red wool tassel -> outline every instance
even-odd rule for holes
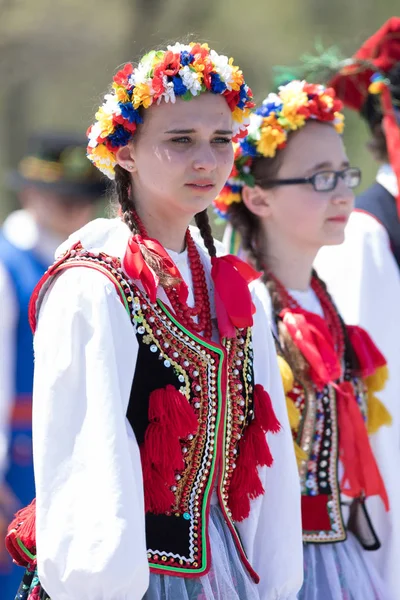
[[[197,431],[198,421],[193,408],[183,394],[176,389],[173,385],[169,384],[165,389],[157,389],[150,394],[148,420],[158,422],[169,429],[171,435],[175,435],[180,438],[185,439],[189,434],[193,434]]]
[[[5,542],[6,547],[13,560],[17,565],[25,567],[36,562],[36,500],[34,499],[30,505],[17,512],[14,519],[9,526]]]
[[[164,514],[169,511],[174,503],[174,495],[171,489],[174,481],[172,468],[167,475],[159,472],[156,466],[151,463],[146,453],[145,446],[141,450],[141,455],[144,489],[145,513],[150,512],[154,514]]]
[[[255,418],[262,429],[266,432],[276,433],[280,431],[281,426],[275,414],[270,397],[262,385],[256,384],[254,388],[254,410]]]
[[[150,423],[146,430],[145,437],[141,452],[145,500],[145,511],[157,514],[162,514],[171,510],[175,500],[174,494],[171,489],[175,482],[175,472],[184,470],[185,465],[180,439],[185,439],[188,435],[197,433],[198,421],[193,408],[184,395],[171,385],[163,389],[154,390],[150,395],[148,416]]]
[[[253,464],[260,466],[264,466],[271,467],[273,463],[273,459],[265,433],[256,420],[254,420],[248,427],[244,436],[245,441],[244,448],[244,452],[245,460],[241,453],[238,459],[239,461],[243,458],[243,462],[248,461],[248,468]]]
[[[272,463],[272,457],[270,453],[265,434],[257,423],[254,420],[246,430],[239,443],[239,451],[236,467],[233,472],[231,482],[229,489],[229,507],[232,513],[232,516],[235,521],[240,521],[248,517],[250,512],[250,499],[254,499],[263,494],[264,490],[257,469],[257,465],[266,465],[270,466]]]
[[[151,422],[146,430],[145,437],[144,446],[147,456],[152,464],[156,465],[160,472],[165,473],[170,469],[175,470],[183,470],[184,466],[184,462],[181,445],[178,437],[171,436],[171,431],[159,422]]]

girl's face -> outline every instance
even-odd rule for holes
[[[344,230],[354,204],[354,194],[339,176],[336,187],[330,191],[316,191],[311,183],[277,186],[267,190],[256,188],[262,199],[255,203],[246,201],[248,194],[244,194],[246,205],[262,218],[267,236],[278,237],[290,247],[315,252],[325,245],[341,244],[344,240]],[[281,166],[274,179],[308,178],[316,173],[329,170],[340,171],[346,168],[349,164],[341,138],[332,125],[310,121],[299,131],[292,134],[285,149]]]
[[[159,105],[154,105],[144,111],[144,123],[139,127],[132,143],[118,152],[118,162],[123,166],[129,166],[132,174],[135,202],[140,208],[148,213],[191,219],[195,214],[207,208],[222,188],[230,173],[233,164],[232,131],[232,118],[231,111],[223,97],[209,93],[201,95],[188,101],[177,99],[175,104],[163,102]]]

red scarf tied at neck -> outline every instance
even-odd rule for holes
[[[152,303],[156,303],[157,288],[159,284],[159,278],[152,268],[146,262],[141,251],[141,247],[145,247],[161,260],[163,269],[173,277],[181,280],[180,283],[175,284],[182,302],[186,302],[188,295],[188,289],[186,284],[183,280],[178,269],[173,261],[161,244],[157,240],[136,234],[130,237],[123,261],[123,266],[124,270],[131,280],[140,280],[144,288]]]
[[[235,256],[228,255],[221,257],[213,257],[211,275],[214,283],[216,314],[218,322],[218,327],[221,337],[231,338],[236,335],[236,328],[252,327],[253,321],[252,317],[255,311],[248,285],[261,275],[250,266]],[[143,256],[142,250],[143,246],[160,258],[163,270],[181,282],[174,285],[178,292],[180,301],[186,303],[188,295],[188,288],[175,264],[161,244],[157,240],[139,235],[132,235],[129,240],[123,262],[123,268],[130,279],[140,281],[153,304],[156,300],[159,278],[152,268],[148,265]]]
[[[365,494],[366,497],[379,495],[388,511],[389,505],[386,489],[370,445],[366,426],[351,383],[347,381],[338,381],[343,377],[342,358],[338,356],[331,333],[324,319],[313,313],[303,310],[300,306],[282,310],[280,316],[291,338],[306,360],[310,369],[310,376],[316,387],[320,391],[328,384],[332,385],[337,393],[337,404],[340,450],[340,457],[345,469],[341,483],[342,491],[347,495],[355,498]],[[360,327],[353,326],[347,328],[348,336],[359,359],[362,376],[370,375],[376,368],[380,367],[385,360],[367,333]]]
[[[232,255],[228,255],[221,257],[214,257],[211,259],[212,265],[211,275],[214,283],[215,291],[215,302],[218,327],[221,337],[231,338],[236,336],[236,332],[235,328],[242,328],[251,327],[253,323],[252,317],[255,312],[255,308],[253,303],[248,285],[253,281],[259,278],[260,274],[249,265],[237,257]]]

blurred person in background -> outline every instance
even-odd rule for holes
[[[346,322],[363,326],[377,343],[388,361],[389,379],[385,388],[378,395],[392,416],[392,427],[378,430],[370,439],[379,464],[391,502],[391,510],[387,514],[376,499],[370,499],[369,509],[383,547],[371,556],[390,588],[394,599],[400,599],[400,571],[398,567],[400,552],[400,480],[398,473],[400,446],[400,219],[400,197],[399,193],[400,163],[400,18],[392,17],[360,47],[354,56],[331,66],[336,72],[330,84],[347,107],[358,112],[368,125],[370,132],[369,146],[379,166],[375,182],[355,199],[355,207],[345,231],[345,242],[340,246],[321,249],[315,264],[318,272],[326,282]]]
[[[53,261],[56,248],[75,230],[81,227],[94,217],[97,203],[104,191],[104,185],[97,171],[87,159],[85,141],[75,136],[51,132],[33,136],[28,146],[28,151],[16,170],[10,174],[8,184],[17,194],[21,209],[9,214],[0,232],[0,293],[1,303],[0,326],[0,568],[0,596],[2,600],[13,598],[21,577],[19,567],[13,566],[9,555],[5,552],[4,541],[7,526],[14,512],[29,502],[35,494],[33,472],[31,427],[33,372],[33,348],[32,335],[28,321],[28,303],[34,287],[47,268]]]

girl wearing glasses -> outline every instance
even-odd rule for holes
[[[224,189],[215,202],[217,211],[228,218],[234,233],[240,235],[243,249],[249,259],[263,274],[255,286],[263,300],[275,338],[300,476],[304,554],[304,583],[299,596],[300,600],[338,600],[344,598],[363,600],[387,598],[382,581],[370,564],[361,547],[373,550],[380,546],[366,508],[366,498],[377,495],[388,510],[387,494],[368,440],[368,427],[379,405],[372,392],[383,382],[386,361],[365,331],[357,327],[346,327],[321,280],[313,269],[313,261],[321,246],[341,243],[354,200],[353,190],[360,182],[360,170],[349,165],[340,134],[343,128],[341,105],[333,90],[299,81],[293,81],[279,89],[279,94],[270,94],[252,116],[247,136],[236,149],[234,169]]]

